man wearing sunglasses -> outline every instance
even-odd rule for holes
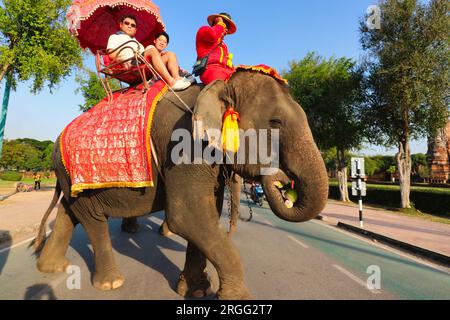
[[[142,54],[145,58],[149,57],[153,66],[159,74],[173,90],[183,90],[190,86],[191,82],[185,78],[182,78],[178,75],[172,76],[169,72],[163,60],[159,51],[153,46],[149,46],[148,48],[144,49],[143,45],[136,40],[135,36],[137,32],[137,19],[133,16],[125,16],[121,19],[120,26],[120,31],[110,36],[108,42],[107,49],[113,52],[109,55],[112,60],[120,62],[121,61],[125,61],[135,57],[135,52]],[[126,62],[130,68],[132,63],[133,62]]]

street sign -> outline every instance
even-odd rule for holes
[[[352,186],[352,196],[359,196],[359,215],[360,225],[362,229],[364,227],[363,220],[363,210],[362,197],[366,195],[366,183],[362,181],[365,177],[364,162],[364,158],[351,158],[351,178],[353,179]]]
[[[351,178],[357,179],[358,177],[365,178],[365,173],[364,158],[351,158]]]
[[[361,182],[359,188],[358,185],[358,181],[353,181],[352,184],[352,196],[359,196],[358,191],[359,189],[361,192],[360,196],[365,196],[367,195],[366,190],[367,192],[366,184],[365,182]]]

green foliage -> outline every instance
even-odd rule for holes
[[[22,174],[18,173],[20,172],[10,171],[0,172],[0,179],[6,181],[21,181],[22,179]]]
[[[430,170],[428,166],[420,166],[417,172],[418,176],[422,179],[428,179],[430,176]]]
[[[290,70],[284,73],[284,77],[289,81],[290,90],[293,97],[303,108],[306,112],[313,135],[321,150],[328,149],[336,147],[340,151],[353,149],[359,147],[362,139],[361,124],[358,117],[358,106],[362,100],[362,87],[363,73],[361,69],[357,67],[355,62],[347,58],[331,58],[327,60],[314,53],[309,53],[306,57],[299,61],[290,62]]]
[[[0,160],[0,167],[11,169],[33,171],[50,170],[52,167],[51,158],[54,144],[49,141],[45,141],[41,142],[33,139],[19,139],[17,140],[5,141],[2,156]]]
[[[106,97],[106,93],[99,79],[97,74],[89,70],[85,70],[84,73],[78,74],[76,80],[79,86],[75,93],[81,92],[85,101],[83,105],[79,105],[81,111],[85,112],[97,104]],[[120,88],[120,83],[114,79],[110,81],[110,86],[112,90],[116,90]]]
[[[390,174],[395,174],[397,170],[397,167],[395,166],[391,166],[385,171]]]
[[[367,176],[373,176],[375,173],[380,171],[380,162],[376,161],[377,160],[370,158],[372,157],[365,157],[365,162],[364,160],[365,168],[365,172]]]
[[[368,96],[366,109],[364,113],[364,121],[369,125],[366,133],[372,143],[380,143],[389,147],[415,139],[426,137],[433,134],[445,126],[449,114],[448,109],[450,81],[450,67],[449,42],[450,19],[448,19],[448,0],[432,0],[424,2],[417,0],[381,0],[380,7],[382,12],[381,29],[369,30],[362,20],[360,29],[362,45],[369,55],[367,64],[369,73],[366,84]]]
[[[450,189],[422,188],[417,188],[413,187],[411,191],[411,200],[417,210],[428,213],[440,216],[445,216],[450,217]],[[401,203],[400,198],[399,187],[397,186],[367,185],[367,196],[362,200],[366,203],[388,207],[399,208]],[[332,184],[330,182],[329,197],[336,200],[340,200],[340,194],[339,189],[336,183]],[[350,196],[350,199],[355,202],[359,201],[357,197]]]
[[[73,66],[81,64],[81,50],[76,40],[71,36],[66,27],[65,12],[71,2],[70,0],[3,0],[0,6],[0,71],[5,71],[0,74],[0,82],[5,73],[12,82],[14,88],[18,82],[31,80],[32,85],[31,91],[35,93],[42,89],[46,81],[50,89],[54,88],[59,82],[70,74]]]

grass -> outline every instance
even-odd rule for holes
[[[441,188],[426,186],[411,186],[411,191],[417,191],[428,192],[444,194],[449,194],[450,196],[450,188]],[[394,185],[374,184],[367,184],[367,189],[372,189],[370,188],[381,190],[391,190],[400,191],[400,186],[398,185]],[[338,181],[333,179],[330,179],[329,184],[333,186],[338,186]],[[347,186],[351,187],[351,182],[349,182]]]
[[[391,213],[403,216],[419,218],[421,219],[450,225],[450,218],[424,213],[419,210],[413,208],[409,209],[403,209],[383,206],[379,205],[362,203],[366,209],[367,208],[374,209],[382,211],[388,211]],[[358,204],[353,202],[347,203],[333,199],[327,200],[333,203],[355,207],[359,206]]]
[[[0,194],[8,190],[14,190],[14,187],[16,183],[21,182],[29,185],[33,185],[34,187],[34,180],[31,178],[27,178],[17,182],[15,181],[5,181],[0,179]],[[43,178],[41,182],[41,187],[54,187],[56,184],[56,178],[53,178],[49,179]]]

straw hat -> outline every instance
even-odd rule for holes
[[[207,20],[210,26],[213,26],[214,24],[215,19],[219,17],[222,17],[225,23],[227,24],[228,34],[232,34],[236,32],[237,30],[236,24],[232,21],[230,14],[226,13],[218,13],[220,14],[216,14],[210,15],[207,19]]]

